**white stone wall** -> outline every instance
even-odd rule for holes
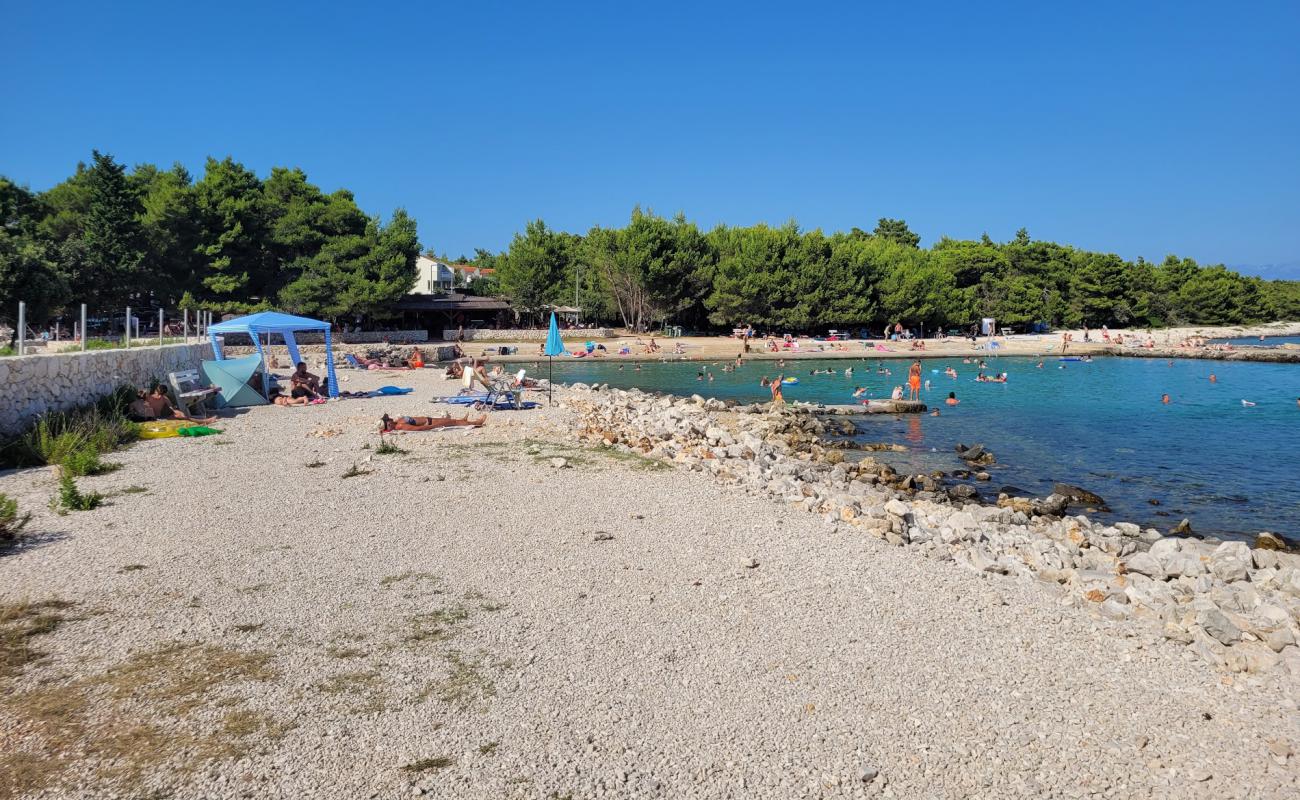
[[[141,388],[153,378],[165,380],[168,373],[198,367],[200,360],[213,358],[209,344],[184,344],[123,349],[0,358],[0,435],[12,435],[25,429],[42,413],[53,410],[64,410],[94,402],[125,382]]]
[[[547,338],[549,328],[536,329],[467,329],[463,331],[465,341],[521,342],[530,341],[543,341]],[[560,330],[561,339],[582,341],[613,337],[614,333],[611,328],[597,328],[593,329],[580,329]],[[457,330],[443,330],[443,339],[447,341],[456,341]]]

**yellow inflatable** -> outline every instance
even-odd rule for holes
[[[144,439],[157,439],[175,437],[179,436],[178,430],[182,427],[191,426],[196,423],[186,420],[156,420],[139,424],[139,438]]]

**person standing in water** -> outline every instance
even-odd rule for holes
[[[779,404],[784,406],[784,401],[782,391],[783,375],[778,375],[771,383],[771,389],[772,403],[775,405]]]
[[[913,401],[919,400],[919,396],[921,385],[921,365],[920,361],[914,361],[909,370],[908,384],[909,386],[909,399]]]

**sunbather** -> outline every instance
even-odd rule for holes
[[[196,418],[186,414],[174,406],[164,387],[157,383],[147,395],[142,389],[137,395],[137,399],[128,407],[128,414],[133,418],[144,421],[159,419],[178,419],[192,421],[198,423],[210,423],[215,421],[217,417]]]
[[[395,419],[386,414],[381,419],[381,433],[395,431],[425,431],[448,427],[480,427],[486,424],[487,416],[483,415],[477,419],[471,419],[468,415],[462,419],[451,418],[399,416]]]
[[[308,405],[313,402],[308,396],[284,396],[282,387],[276,386],[271,389],[268,398],[273,404],[281,406],[289,406]]]
[[[297,395],[298,388],[303,388],[308,390],[313,398],[319,395],[320,385],[320,381],[319,377],[307,371],[305,362],[298,362],[295,372],[290,377],[291,384]]]

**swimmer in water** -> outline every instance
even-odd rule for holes
[[[1217,377],[1216,375],[1212,373],[1209,377],[1209,381],[1212,383],[1217,383]]]
[[[937,408],[930,413],[930,416],[935,417],[936,417],[940,416],[940,412]]]
[[[1170,404],[1170,396],[1166,393],[1162,394],[1161,401],[1164,404]]]
[[[1257,403],[1243,399],[1242,398],[1241,403],[1244,407],[1255,407]]]
[[[1042,369],[1044,365],[1044,361],[1041,361],[1037,363],[1036,368],[1041,369]]]
[[[947,405],[954,406],[959,404],[960,400],[955,397],[955,392],[950,392],[945,402]]]
[[[859,398],[868,392],[867,387],[860,386],[855,389],[852,396],[855,398]]]

